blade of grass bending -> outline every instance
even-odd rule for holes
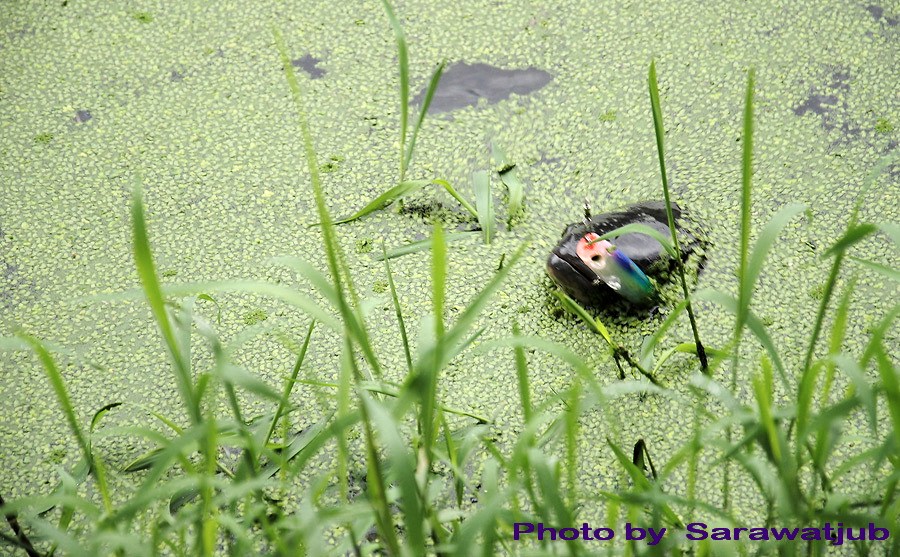
[[[413,367],[411,353],[407,332],[398,296],[389,261],[388,252],[384,250],[384,245],[382,242],[382,251],[387,277],[393,304],[398,322],[405,358],[407,365],[407,374],[412,373]]]
[[[870,260],[858,258],[853,256],[848,256],[848,259],[866,267],[896,282],[900,282],[900,270],[895,269],[879,263]]]
[[[358,211],[348,216],[340,218],[334,222],[335,225],[344,224],[358,219],[371,213],[382,209],[388,206],[398,199],[420,189],[431,182],[427,180],[402,181],[378,196]]]
[[[707,357],[700,338],[698,329],[690,298],[690,294],[686,280],[679,242],[677,236],[674,217],[671,205],[665,162],[664,132],[655,65],[655,61],[651,61],[648,81],[660,169],[667,216],[667,220],[671,235],[672,243],[678,255],[675,257],[680,278],[684,297],[687,302],[686,307],[695,342],[702,371],[706,372],[708,368]]]
[[[807,209],[803,204],[791,203],[780,210],[766,225],[760,233],[752,253],[749,258],[745,272],[742,276],[744,283],[741,287],[747,291],[747,304],[749,307],[750,299],[754,293],[756,281],[762,270],[766,257],[783,229],[793,217]]]
[[[176,379],[182,399],[188,411],[189,417],[194,424],[201,422],[201,414],[199,404],[195,398],[190,375],[190,363],[184,360],[181,348],[178,344],[170,318],[166,311],[165,304],[149,244],[143,207],[140,175],[135,175],[132,202],[133,249],[137,270],[146,298],[163,337],[164,343],[175,367]]]
[[[344,260],[340,246],[337,241],[334,225],[326,204],[321,182],[317,160],[307,114],[303,104],[302,93],[282,36],[278,28],[273,28],[273,34],[282,62],[283,68],[297,112],[310,178],[322,231],[327,262],[338,297],[338,308],[352,337],[359,345],[364,357],[376,375],[381,376],[381,366],[373,349],[362,319],[347,300],[344,287],[344,283],[355,308],[359,306],[351,276]]]
[[[624,379],[624,369],[622,368],[620,360],[624,360],[628,365],[648,379],[653,385],[660,385],[654,376],[649,372],[621,345],[613,341],[607,329],[598,317],[593,317],[576,301],[560,290],[557,290],[552,293],[557,296],[561,301],[563,306],[581,319],[595,332],[599,333],[607,343],[611,354],[619,370],[620,379]]]
[[[613,349],[617,346],[613,341],[607,329],[602,322],[590,315],[590,313],[575,300],[560,290],[556,290],[553,292],[564,304],[564,306],[591,328],[592,331],[601,335],[608,345]]]
[[[408,50],[404,31],[390,3],[386,0],[382,0],[383,6],[394,33],[397,50],[399,69],[399,85],[400,107],[400,139],[399,146],[400,182],[404,181],[406,169],[406,160],[405,156],[409,106],[409,69]]]
[[[484,171],[475,171],[472,176],[479,225],[482,231],[485,244],[490,244],[494,234],[494,213],[493,204],[490,187],[490,177],[488,173]]]
[[[869,223],[866,223],[851,227],[823,254],[823,257],[834,255],[840,252],[844,252],[855,244],[864,239],[879,229],[876,225]]]
[[[790,383],[787,378],[786,370],[779,354],[771,337],[768,333],[765,324],[749,309],[744,319],[745,325],[757,339],[769,355],[778,372],[781,383],[786,392],[790,392]],[[711,301],[720,305],[736,315],[738,311],[738,300],[720,291],[713,289],[705,289],[696,293],[695,299]],[[737,347],[732,345],[732,357]]]
[[[478,211],[456,191],[450,183],[442,179],[435,179],[431,180],[414,180],[399,183],[381,194],[358,211],[352,214],[335,221],[335,225],[344,224],[358,219],[376,211],[384,209],[395,201],[407,195],[415,192],[427,185],[432,184],[441,186],[474,217],[478,218]],[[311,226],[320,226],[321,222],[310,225]]]
[[[261,446],[265,447],[269,442],[285,409],[288,405],[289,398],[295,384],[301,367],[305,359],[315,325],[315,320],[311,320],[310,324],[301,349],[289,378],[285,383],[283,391],[270,425],[263,442]]]
[[[450,183],[442,179],[434,179],[432,183],[442,186],[450,195],[462,205],[464,209],[477,219],[478,217],[478,211],[454,189]]]
[[[492,157],[497,168],[498,174],[502,182],[507,188],[508,192],[507,213],[507,228],[511,231],[513,220],[520,215],[523,209],[524,193],[524,185],[517,175],[516,165],[509,162],[503,149],[496,141],[491,141]]]
[[[428,85],[422,105],[419,110],[418,118],[411,135],[409,143],[406,147],[405,157],[403,163],[404,170],[408,168],[414,152],[417,136],[419,131],[422,126],[428,110],[446,64],[446,60],[442,60],[438,65],[433,73]]]
[[[392,248],[391,250],[383,250],[382,254],[376,256],[373,258],[377,261],[386,260],[431,249],[432,239],[428,237],[427,239]],[[476,232],[456,232],[444,235],[447,243],[472,237],[476,235]]]
[[[23,332],[18,335],[30,345],[38,356],[56,395],[71,430],[81,450],[84,461],[88,463],[96,478],[106,512],[112,512],[112,505],[106,478],[105,468],[100,460],[94,457],[89,439],[82,430],[70,398],[62,375],[52,356],[38,339]],[[95,420],[100,419],[95,415]]]

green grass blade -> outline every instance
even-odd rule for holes
[[[464,209],[477,219],[479,214],[475,207],[459,194],[455,188],[447,181],[442,179],[435,179],[431,182],[442,187],[456,200],[457,200]]]
[[[403,316],[401,307],[389,261],[390,257],[384,249],[384,245],[382,243],[382,250],[383,258],[393,305],[397,319],[407,367],[407,374],[412,373],[413,367],[410,344],[408,338],[405,322]]]
[[[68,393],[64,379],[52,356],[38,339],[23,332],[18,335],[30,345],[37,355],[52,386],[67,422],[76,440],[86,462],[93,462],[91,446],[88,438],[83,431]]]
[[[488,173],[484,171],[475,171],[472,176],[479,225],[482,231],[485,244],[490,244],[494,235],[494,211],[490,185],[490,177]]]
[[[896,282],[900,282],[900,270],[895,269],[873,261],[850,256],[847,258],[882,275]]]
[[[275,412],[263,442],[261,446],[266,446],[272,438],[277,425],[289,403],[290,396],[297,381],[298,375],[306,356],[316,322],[313,319],[310,323],[299,354],[292,369],[290,377],[286,380]]]
[[[846,250],[878,230],[876,225],[868,223],[864,223],[856,226],[849,227],[845,234],[834,243],[822,256],[826,257],[845,252]]]
[[[398,199],[418,190],[431,183],[429,180],[402,181],[378,196],[358,211],[348,216],[340,218],[333,223],[337,225],[354,221],[371,213],[385,208]]]
[[[781,209],[767,224],[760,234],[747,264],[746,274],[742,274],[744,283],[741,287],[747,291],[748,297],[752,297],[755,287],[756,281],[762,270],[766,257],[783,229],[793,217],[805,210],[805,206],[798,204],[789,204]]]
[[[403,168],[408,169],[410,163],[414,152],[418,133],[422,126],[426,116],[439,82],[447,61],[441,61],[437,66],[430,79],[422,105],[419,110],[418,118],[411,135],[409,143],[406,147],[405,157],[403,163]]]
[[[708,368],[707,357],[700,338],[695,316],[693,310],[682,257],[676,230],[676,225],[671,202],[665,163],[664,130],[655,64],[655,61],[651,61],[648,78],[648,84],[660,170],[668,223],[671,235],[671,243],[675,250],[675,258],[688,314],[697,350],[697,354],[702,371],[706,372]]]
[[[433,230],[432,245],[432,263],[431,270],[433,311],[435,319],[435,337],[439,343],[444,331],[443,312],[444,308],[447,271],[447,247],[444,238],[443,228],[440,222],[436,222]]]
[[[136,175],[132,196],[132,206],[131,210],[133,234],[133,249],[137,270],[146,298],[163,337],[164,343],[175,367],[177,385],[191,421],[196,424],[201,421],[200,407],[195,398],[191,381],[190,362],[186,361],[176,338],[175,331],[165,308],[165,303],[153,260],[148,238],[143,206],[140,176]]]
[[[662,340],[666,334],[686,307],[686,300],[682,300],[679,304],[672,309],[667,317],[651,336],[646,339],[642,344],[640,355],[641,366],[645,367],[650,366],[653,356],[653,352]]]
[[[519,394],[524,420],[527,424],[531,419],[533,410],[532,406],[530,390],[530,384],[526,357],[524,347],[517,344],[514,348],[514,354]],[[521,333],[518,324],[514,322],[513,327],[513,337],[517,338],[521,337]]]
[[[362,391],[359,396],[372,418],[372,422],[384,446],[388,471],[394,485],[399,486],[400,496],[400,505],[404,519],[406,536],[404,545],[413,549],[413,555],[426,555],[425,543],[424,518],[427,509],[423,508],[419,488],[416,481],[416,460],[408,442],[402,438],[397,428],[398,424],[389,411],[371,399],[367,393]]]
[[[787,379],[786,370],[775,345],[767,331],[765,325],[752,311],[748,310],[744,318],[745,325],[754,335],[769,355],[779,375],[782,385],[786,392],[790,392],[790,383]],[[738,311],[739,302],[735,298],[717,290],[707,289],[695,293],[695,299],[713,301],[736,315]],[[736,348],[732,346],[732,356]]]
[[[594,332],[600,334],[610,348],[615,348],[617,345],[613,340],[608,330],[605,326],[599,319],[595,319],[587,310],[576,301],[560,290],[554,290],[553,293],[563,304],[564,308],[578,317]]]
[[[817,342],[819,338],[835,283],[836,283],[845,253],[839,250],[835,252],[835,256],[829,276],[825,284],[825,290],[821,299],[807,348],[802,370],[807,370],[812,363]],[[865,179],[862,187],[850,215],[847,226],[848,231],[856,227],[858,213],[865,199],[866,194],[876,182],[878,177],[900,157],[900,150],[895,150],[882,158],[869,173]]]
[[[400,182],[404,182],[406,170],[406,159],[405,155],[409,113],[409,65],[408,50],[404,31],[391,5],[388,0],[382,0],[383,6],[394,33],[397,50],[399,69],[400,123],[399,161],[400,165]]]
[[[423,240],[411,243],[384,251],[382,254],[375,256],[375,260],[382,260],[391,259],[431,249],[432,241],[431,237]],[[449,243],[455,241],[471,238],[478,234],[475,232],[456,232],[445,235],[445,242]]]

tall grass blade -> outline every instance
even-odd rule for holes
[[[131,210],[133,234],[133,243],[135,262],[144,293],[163,337],[164,343],[175,367],[177,385],[190,419],[195,424],[201,421],[200,407],[193,390],[190,368],[190,361],[185,359],[182,351],[184,347],[179,346],[172,323],[165,307],[165,303],[153,260],[148,238],[143,206],[140,175],[135,175]]]
[[[418,118],[411,135],[409,143],[406,147],[405,157],[403,163],[404,172],[409,167],[415,148],[418,133],[422,126],[446,64],[446,61],[441,61],[436,68],[432,75],[428,85],[422,105],[419,110]]]
[[[700,338],[696,321],[690,299],[690,293],[685,275],[683,261],[676,231],[676,225],[672,209],[668,184],[665,161],[664,132],[656,71],[655,61],[651,61],[648,79],[649,90],[660,169],[667,216],[667,220],[671,235],[672,244],[677,254],[676,261],[684,297],[687,302],[686,307],[697,350],[697,354],[702,371],[706,372],[708,368],[707,356]]]
[[[405,323],[402,312],[401,307],[389,261],[390,257],[382,244],[382,253],[393,305],[398,322],[407,368],[407,374],[412,373],[413,369],[413,365],[410,346]]]
[[[835,258],[832,265],[819,306],[804,359],[802,370],[807,371],[812,363],[816,345],[819,338],[835,283],[836,283],[845,254],[841,249],[835,252]],[[857,226],[857,217],[866,195],[881,174],[895,162],[900,156],[900,150],[894,150],[879,161],[866,177],[848,220],[847,231],[849,231]]]
[[[289,403],[290,396],[297,381],[297,377],[305,359],[315,325],[316,321],[311,321],[295,364],[292,369],[290,377],[286,380],[276,409],[262,445],[265,446],[269,443],[282,416]]]
[[[413,555],[426,555],[426,536],[423,525],[427,509],[423,508],[421,495],[416,480],[416,464],[415,457],[408,444],[401,436],[397,428],[397,423],[386,409],[371,399],[367,393],[361,392],[360,397],[372,417],[372,421],[385,448],[387,467],[393,484],[400,488],[400,505],[403,512],[406,536],[404,540],[404,547],[413,550]]]
[[[397,50],[399,69],[400,123],[399,161],[400,165],[399,183],[405,180],[407,158],[405,153],[409,113],[409,67],[408,50],[404,31],[389,1],[382,0],[383,6],[394,33]]]

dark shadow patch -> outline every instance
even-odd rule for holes
[[[326,70],[317,66],[323,60],[312,56],[311,54],[306,54],[299,59],[292,60],[291,64],[296,68],[302,69],[304,71],[309,75],[311,79],[320,79],[326,74]]]
[[[171,70],[170,77],[170,81],[175,82],[180,82],[184,80],[185,76],[185,74],[178,72],[180,71],[175,70]]]
[[[805,102],[794,108],[794,114],[802,116],[808,112],[812,112],[819,115],[823,115],[830,109],[838,104],[838,97],[833,95],[812,94]]]
[[[839,67],[829,67],[822,86],[810,86],[808,99],[792,109],[796,115],[802,116],[810,112],[821,117],[822,127],[829,131],[837,129],[841,132],[839,138],[833,143],[832,148],[848,142],[860,134],[860,126],[849,117],[848,99],[851,91],[850,73],[847,69]]]
[[[429,113],[444,113],[470,106],[475,106],[482,98],[491,104],[507,99],[512,94],[525,95],[540,89],[550,82],[554,76],[545,71],[535,68],[508,70],[481,63],[471,64],[460,63],[450,66],[443,74],[429,108]],[[419,105],[424,98],[425,88],[413,98],[413,103]]]
[[[12,310],[24,301],[36,299],[36,292],[35,285],[21,276],[18,267],[5,261],[0,261],[0,307],[6,311]]]
[[[90,121],[93,117],[91,113],[87,110],[77,110],[73,119],[74,123],[84,123]]]
[[[877,22],[883,19],[888,26],[892,27],[896,26],[900,23],[900,19],[888,17],[884,15],[884,8],[880,6],[872,4],[865,7],[865,8],[870,14],[876,22]]]

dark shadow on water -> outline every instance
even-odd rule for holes
[[[469,64],[460,62],[452,65],[444,72],[431,104],[428,112],[434,114],[447,112],[470,106],[475,106],[483,98],[492,104],[508,98],[512,93],[524,95],[540,89],[550,82],[554,76],[545,71],[535,68],[508,70],[481,63]],[[414,104],[420,105],[425,95],[424,87],[413,99]]]
[[[87,110],[77,110],[74,118],[72,119],[77,123],[85,123],[93,118],[92,114]]]
[[[310,54],[306,54],[300,58],[291,61],[293,67],[301,69],[309,75],[311,79],[318,79],[323,77],[326,72],[324,69],[318,67],[318,65],[322,60],[314,57]]]
[[[838,97],[833,95],[812,94],[809,98],[794,109],[794,113],[798,115],[803,115],[809,112],[821,115],[831,108],[838,104]]]

